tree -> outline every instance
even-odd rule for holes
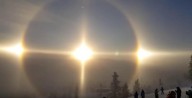
[[[103,86],[101,82],[97,91],[99,93],[99,97],[102,97],[103,95]]]
[[[75,88],[75,92],[74,96],[75,98],[79,98],[79,87],[78,84]]]
[[[159,86],[162,87],[163,87],[163,83],[161,77],[159,80]]]
[[[122,98],[128,98],[130,96],[130,92],[128,88],[128,85],[125,83],[122,88]]]
[[[111,90],[110,97],[113,98],[120,98],[121,87],[120,86],[120,81],[118,79],[119,76],[118,75],[115,71],[112,77],[113,77],[113,79],[111,85]]]
[[[191,56],[189,66],[189,75],[191,81],[192,79],[192,54]]]
[[[140,90],[140,85],[139,80],[138,78],[135,82],[135,84],[133,88],[134,92],[132,93],[135,93],[137,91],[139,93],[141,89]]]

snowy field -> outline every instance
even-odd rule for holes
[[[191,88],[187,87],[183,88],[181,88],[182,92],[181,98],[188,98],[187,94],[186,96],[186,91],[190,90],[191,89],[192,90]],[[165,90],[164,93],[166,94],[162,95],[161,96],[161,92],[159,92],[159,98],[166,98],[166,97],[169,92],[170,91],[175,91],[177,89],[170,89],[172,90]],[[155,97],[154,93],[150,94],[146,94],[145,98],[155,98]],[[133,98],[135,97],[131,97],[129,98]],[[138,97],[141,98],[141,96]]]

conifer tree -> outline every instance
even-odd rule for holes
[[[129,86],[125,83],[122,88],[122,98],[128,98],[130,94],[128,87]]]
[[[110,97],[113,98],[120,98],[121,87],[120,86],[120,81],[118,79],[119,76],[118,75],[115,71],[112,77],[113,77],[113,79],[111,85],[111,90]]]
[[[141,89],[140,90],[140,85],[139,80],[138,78],[135,82],[134,89],[133,87],[134,92],[132,93],[135,93],[137,91],[139,93]]]

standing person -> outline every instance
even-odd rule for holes
[[[141,94],[141,98],[145,98],[145,93],[143,89],[142,88]]]
[[[161,95],[165,94],[164,93],[164,89],[165,88],[161,87]]]
[[[186,95],[188,95],[188,98],[192,98],[192,91],[191,90],[187,90],[189,91],[186,91]]]
[[[138,95],[137,90],[134,95],[134,98],[138,98]]]
[[[182,94],[180,87],[175,88],[178,90],[176,90],[177,98],[181,98],[181,92]]]
[[[158,89],[155,89],[155,98],[159,98],[158,91]]]

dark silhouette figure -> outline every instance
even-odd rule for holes
[[[138,98],[138,95],[137,90],[134,95],[134,98]]]
[[[189,91],[186,91],[186,95],[188,95],[188,98],[192,98],[192,91],[191,90],[187,90]]]
[[[171,93],[170,90],[166,98],[171,98]]]
[[[180,87],[175,88],[178,90],[176,90],[177,96],[177,98],[181,98],[181,94],[182,92],[180,88]]]
[[[176,93],[174,91],[170,91],[166,98],[176,98]]]
[[[160,90],[161,90],[161,95],[165,94],[164,93],[164,88],[162,86]]]
[[[145,93],[143,89],[142,88],[141,94],[141,98],[145,98]]]
[[[176,93],[173,91],[171,91],[170,96],[170,98],[176,98]]]
[[[102,97],[105,98],[107,97]]]
[[[155,89],[155,98],[159,98],[158,91],[158,89]]]

